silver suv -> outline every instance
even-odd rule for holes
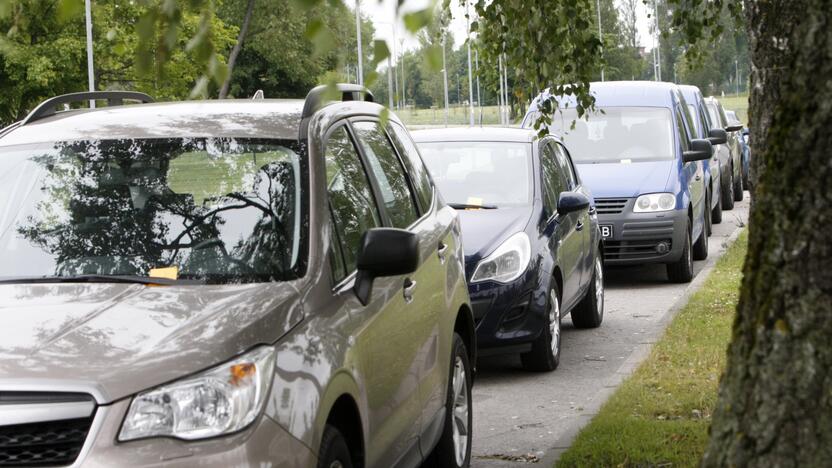
[[[416,466],[430,457],[431,466],[461,467],[469,464],[471,441],[471,389],[476,348],[457,217],[441,200],[406,129],[395,116],[382,109],[362,87],[338,85],[340,100],[328,101],[331,89],[317,87],[303,100],[251,100],[153,103],[148,95],[124,92],[77,93],[47,100],[24,119],[0,132],[0,466],[61,465],[90,466],[215,466],[364,467]],[[56,111],[90,98],[107,107]]]

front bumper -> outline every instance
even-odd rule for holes
[[[628,198],[620,209],[599,211],[598,218],[599,226],[612,226],[612,236],[604,238],[604,262],[608,265],[630,265],[656,263],[670,263],[680,260],[687,233],[688,216],[686,210],[678,210],[656,213],[633,213],[635,198]]]
[[[478,355],[482,356],[495,354],[528,352],[531,348],[531,344],[539,335],[547,323],[545,285],[539,284],[539,276],[532,261],[531,267],[525,274],[513,282],[506,284],[489,281],[469,285],[469,292],[476,326]]]
[[[307,447],[284,430],[268,416],[262,415],[249,427],[235,434],[198,441],[187,442],[169,438],[152,438],[127,442],[117,442],[118,434],[130,401],[126,399],[106,406],[98,407],[88,436],[80,455],[72,466],[89,467],[195,467],[269,466],[276,467],[315,467],[318,460]]]

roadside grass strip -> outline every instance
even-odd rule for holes
[[[616,391],[590,423],[579,434],[573,444],[558,460],[556,467],[697,467],[707,445],[711,414],[716,402],[719,379],[723,371],[741,282],[743,261],[747,250],[747,231],[744,231],[718,262],[700,290],[693,294],[689,302],[676,316],[644,362]]]

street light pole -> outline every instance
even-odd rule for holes
[[[471,51],[470,19],[469,18],[469,2],[466,0],[467,46],[468,78],[469,90],[469,123],[472,128],[475,123],[473,95],[473,75]]]
[[[475,63],[477,88],[477,99],[479,110],[479,119],[480,125],[482,125],[483,117],[483,109],[480,91],[480,81],[478,59],[478,49],[475,49]]]
[[[361,27],[360,4],[360,0],[356,0],[355,9],[356,22],[357,40],[357,51],[358,57],[357,64],[357,80],[359,85],[363,87],[363,69],[362,46]]]
[[[89,91],[91,92],[95,91],[95,81],[94,72],[93,51],[92,27],[91,4],[91,0],[85,0],[86,30],[86,39],[88,78],[88,83]],[[90,108],[95,108],[95,100],[90,100],[89,104]]]
[[[738,65],[738,59],[735,59],[736,79],[736,93],[738,97],[739,95],[739,85],[740,79]]]
[[[657,82],[662,80],[661,65],[661,55],[660,38],[661,34],[660,29],[657,0],[654,0],[654,8],[656,31],[656,57],[655,68],[656,78]]]
[[[444,94],[445,116],[445,125],[447,128],[449,121],[449,106],[448,83],[447,71],[446,56],[446,32],[443,30],[442,41],[443,65],[443,76]]]
[[[393,77],[392,58],[390,54],[388,53],[387,61],[388,63],[387,77],[388,77],[388,100],[389,102],[388,107],[391,111],[394,107],[393,94]]]
[[[598,27],[599,40],[601,41],[601,48],[602,60],[603,58],[604,51],[603,46],[603,37],[601,19],[600,4],[600,0],[596,0],[596,3]],[[605,73],[603,64],[602,63],[601,74],[601,82],[605,81],[605,77],[604,73]]]
[[[407,104],[406,97],[406,93],[405,80],[406,70],[404,60],[405,55],[403,43],[403,39],[400,44],[400,49],[402,49],[400,71],[401,78],[402,100],[402,104],[401,108],[406,109]]]

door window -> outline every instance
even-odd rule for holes
[[[341,126],[332,133],[327,142],[325,157],[329,203],[334,230],[330,242],[338,245],[330,246],[330,255],[342,257],[339,259],[330,257],[335,282],[342,280],[347,274],[355,269],[361,236],[367,230],[381,225],[379,213],[365,169],[345,127]]]
[[[571,163],[571,160],[563,146],[556,143],[551,143],[555,148],[557,155],[558,164],[561,171],[565,176],[567,183],[568,190],[574,190],[577,186],[577,178],[575,174],[574,169]]]
[[[676,120],[677,126],[683,152],[689,150],[689,145],[690,137],[685,124],[682,111],[677,105]]]
[[[433,189],[428,172],[415,145],[406,130],[402,126],[394,122],[388,126],[393,141],[408,168],[415,190],[418,199],[423,213],[430,209],[432,203],[433,193]]]
[[[556,210],[560,193],[567,190],[568,183],[565,176],[560,169],[555,151],[550,143],[542,143],[541,162],[543,185],[543,201],[549,215],[553,214]]]
[[[366,155],[370,171],[378,183],[380,193],[393,227],[400,228],[406,228],[419,218],[413,195],[403,167],[401,163],[385,133],[377,122],[354,122],[354,127]]]

